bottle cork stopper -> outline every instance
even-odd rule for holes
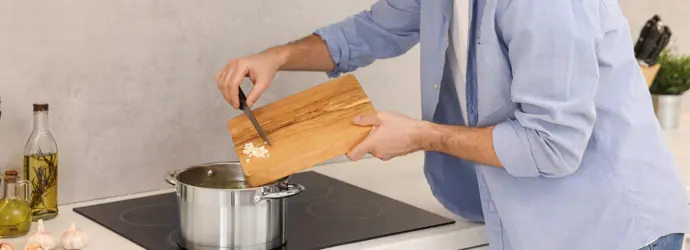
[[[3,179],[8,183],[16,183],[16,182],[18,178],[18,172],[15,170],[7,170],[6,172],[5,170],[5,175]]]
[[[5,175],[8,176],[16,176],[14,177],[18,176],[18,172],[15,170],[7,170],[6,172],[5,170]]]
[[[41,111],[48,111],[49,109],[49,105],[46,103],[36,103],[34,104],[33,105],[33,110],[34,112]]]

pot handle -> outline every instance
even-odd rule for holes
[[[177,185],[177,180],[176,182],[175,176],[177,172],[178,171],[172,171],[168,173],[167,173],[164,178],[166,182],[167,182],[172,185],[175,186]]]
[[[282,190],[276,192],[264,191],[254,196],[254,202],[258,203],[259,202],[264,200],[273,199],[281,199],[290,197],[296,195],[305,190],[305,187],[300,184],[291,184],[286,183],[278,186]]]

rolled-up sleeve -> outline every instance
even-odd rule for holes
[[[317,29],[314,33],[322,38],[327,45],[336,67],[332,72],[328,72],[329,77],[335,77],[343,73],[351,72],[360,67],[367,66],[377,59],[388,58],[401,55],[418,43],[419,39],[420,13],[420,0],[379,0],[372,5],[370,9],[351,16],[340,22]]]
[[[542,177],[553,178],[566,176],[575,172],[579,167],[593,129],[596,115],[594,99],[599,80],[599,69],[597,57],[597,44],[601,38],[596,1],[581,1],[577,0],[561,1],[520,0],[508,5],[500,19],[501,32],[508,49],[508,55],[512,71],[511,98],[520,107],[515,112],[515,117],[498,124],[493,131],[493,146],[501,163],[508,173],[517,177]]]

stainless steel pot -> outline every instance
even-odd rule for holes
[[[253,188],[247,188],[245,177],[239,162],[230,162],[218,162],[196,165],[188,168],[170,172],[165,176],[165,180],[176,187],[177,199],[179,210],[179,218],[180,245],[186,249],[261,250],[274,249],[286,243],[285,216],[285,198],[296,195],[305,189],[300,184],[289,184],[286,177],[271,184]]]

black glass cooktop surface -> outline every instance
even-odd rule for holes
[[[454,223],[454,221],[398,201],[318,173],[309,171],[293,175],[289,182],[301,184],[307,188],[301,194],[287,199],[287,243],[280,249],[319,249],[367,240],[417,230]],[[147,249],[156,250],[175,250],[180,249],[177,244],[178,234],[177,229],[178,213],[175,193],[162,194],[82,207],[74,208],[76,212],[86,217]]]

